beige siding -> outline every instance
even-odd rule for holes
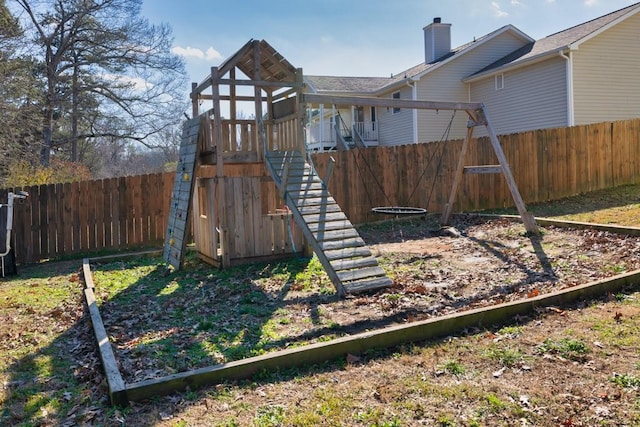
[[[458,58],[435,70],[426,74],[424,78],[418,82],[418,99],[438,101],[470,102],[468,86],[461,80],[501,58],[507,54],[523,46],[526,42],[507,31],[487,41],[468,51]],[[420,142],[436,141],[441,139],[452,116],[449,112],[421,111],[418,114],[418,138]],[[453,139],[463,138],[466,132],[466,114],[458,112],[448,138]]]
[[[621,120],[640,117],[640,44],[638,39],[640,35],[640,12],[624,21],[580,45],[578,50],[573,52],[574,69],[574,99],[575,125],[598,122]]]
[[[394,114],[392,108],[377,108],[379,127],[379,145],[384,146],[400,145],[413,143],[413,127],[412,122],[413,112],[409,109],[402,109],[398,112]],[[400,90],[400,99],[412,99],[412,88],[406,86]],[[386,98],[391,98],[393,93],[389,93]]]
[[[495,77],[491,76],[477,82],[472,83],[470,89],[472,102],[481,102],[485,104],[491,121],[497,134],[505,134],[538,129],[567,126],[568,122],[567,96],[566,85],[566,60],[558,56],[554,56],[550,59],[525,67],[503,73],[504,88],[496,91]],[[478,135],[485,135],[484,128],[478,128]]]

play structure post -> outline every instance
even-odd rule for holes
[[[502,172],[505,178],[513,199],[526,229],[528,233],[539,235],[540,233],[534,218],[527,210],[524,202],[520,194],[514,178],[494,129],[489,118],[486,107],[482,105],[481,109],[484,116],[485,126],[489,135],[494,151],[499,163],[502,167]]]
[[[221,77],[218,67],[211,67],[212,92],[212,96],[214,115],[214,124],[213,135],[215,139],[216,147],[216,176],[217,198],[216,202],[218,206],[224,206],[226,198],[226,185],[224,165],[224,150],[222,124],[220,112],[220,90],[219,86]],[[225,268],[230,266],[229,241],[228,219],[226,209],[219,209],[218,216],[219,214],[220,245],[222,260],[222,264]]]
[[[192,118],[196,118],[199,114],[199,110],[197,89],[198,84],[196,82],[192,82],[191,90],[192,110]]]

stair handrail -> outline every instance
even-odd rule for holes
[[[352,138],[354,143],[357,148],[366,148],[366,143],[365,145],[364,139],[360,133],[357,129],[355,122],[352,126],[352,132],[353,138]]]
[[[338,124],[334,122],[334,128],[336,136],[337,142],[341,145],[340,149],[341,148],[344,150],[349,150],[350,148],[348,144],[344,138]]]

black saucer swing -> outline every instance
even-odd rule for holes
[[[448,138],[454,118],[457,110],[453,110],[452,115],[447,127],[438,143],[438,145],[429,158],[426,165],[414,187],[414,188],[407,201],[411,201],[420,183],[424,177],[435,156],[439,151],[438,161],[435,174],[427,200],[427,206],[428,206],[435,187],[435,183],[440,171],[444,152],[444,143]],[[390,205],[386,206],[378,206],[371,208],[371,212],[382,215],[388,215],[397,217],[402,216],[423,215],[427,215],[427,209],[422,207]],[[367,167],[374,178],[379,189],[382,193],[387,201],[391,202],[380,182],[375,175],[367,161],[363,158]],[[362,173],[356,157],[356,166],[360,174]],[[370,201],[371,199],[367,190],[367,195]]]

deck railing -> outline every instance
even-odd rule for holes
[[[378,141],[378,129],[377,122],[373,122],[369,121],[370,122],[354,122],[353,125],[354,129],[361,135],[366,142],[371,141]]]

